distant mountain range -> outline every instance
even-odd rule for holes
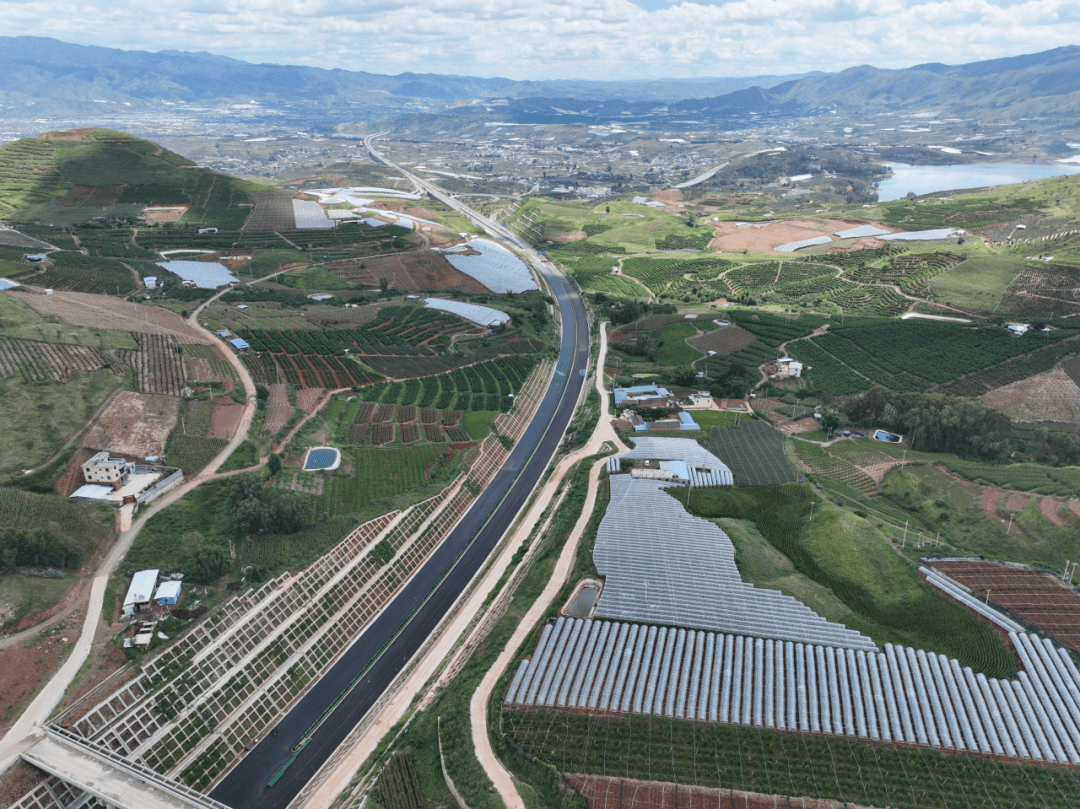
[[[741,78],[664,79],[638,82],[534,81],[407,73],[396,76],[296,66],[254,64],[207,53],[129,51],[65,43],[51,38],[0,36],[0,112],[11,116],[32,107],[34,114],[91,114],[107,104],[143,109],[150,105],[176,104],[249,103],[320,111],[328,124],[417,113],[438,113],[456,117],[485,116],[518,121],[607,122],[643,117],[669,122],[708,123],[754,116],[783,117],[813,114],[833,109],[848,114],[931,111],[941,116],[1010,118],[1052,116],[1064,126],[1080,120],[1080,46],[1068,46],[1040,53],[953,66],[931,63],[894,71],[859,65],[841,72]]]
[[[600,103],[588,99],[532,97],[516,99],[509,105],[520,120],[571,118],[598,122],[661,114],[668,120],[713,121],[751,116],[790,117],[833,111],[849,115],[930,112],[942,117],[974,117],[1011,118],[1053,116],[1061,125],[1075,125],[1080,115],[1080,46],[1068,46],[1036,54],[952,66],[930,63],[899,70],[885,70],[867,66],[852,67],[839,73],[805,77],[768,87],[758,86],[743,88],[714,97],[681,99],[658,111],[655,103],[618,99]]]
[[[518,81],[510,79],[406,73],[395,76],[331,69],[270,64],[254,64],[204,52],[163,51],[155,53],[70,44],[52,38],[30,37],[0,37],[0,100],[10,103],[50,101],[60,105],[92,105],[102,101],[134,104],[147,102],[202,103],[221,101],[330,106],[364,106],[385,107],[410,102],[432,111],[470,100],[540,96],[609,99],[652,102],[711,97],[754,86],[771,87],[814,74],[728,78],[669,79],[612,82],[579,80],[555,81]]]

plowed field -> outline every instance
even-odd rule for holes
[[[1080,593],[1073,587],[1063,585],[1056,576],[1034,570],[983,560],[963,560],[959,561],[934,561],[933,567],[980,594],[990,591],[989,601],[1016,615],[1074,651],[1080,651]]]
[[[386,278],[391,286],[403,292],[436,291],[456,289],[475,294],[490,293],[484,286],[474,279],[457,270],[440,254],[422,251],[395,255],[349,260],[326,265],[330,272],[351,284],[355,284],[374,289],[380,288],[380,279]]]
[[[844,809],[863,809],[852,803],[843,804],[837,801],[763,794],[724,789],[709,789],[662,782],[642,781],[590,775],[566,774],[563,779],[566,784],[585,798],[589,809]]]

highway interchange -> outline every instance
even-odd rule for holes
[[[560,443],[575,410],[585,379],[590,349],[588,320],[583,302],[569,279],[510,231],[482,217],[443,190],[396,167],[415,184],[515,247],[547,281],[559,307],[562,324],[559,356],[553,378],[535,416],[501,468],[457,526],[395,598],[339,660],[298,703],[210,793],[213,798],[237,809],[284,809],[327,760],[429,637],[494,549],[529,498]],[[316,730],[272,788],[267,784],[294,755],[294,747],[304,739],[310,727],[366,667],[367,671]],[[370,137],[366,142],[374,158],[391,166],[372,147]]]

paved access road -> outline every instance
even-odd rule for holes
[[[400,593],[313,688],[210,794],[213,798],[238,809],[283,809],[315,774],[423,644],[491,553],[531,494],[555,452],[572,417],[585,379],[589,350],[589,327],[584,305],[571,283],[551,265],[541,261],[529,248],[529,257],[550,282],[563,318],[560,353],[551,384],[532,421],[507,460],[459,524]],[[349,694],[328,717],[274,787],[266,784],[289,759],[293,748],[312,724],[400,628],[400,633]],[[458,202],[454,207],[472,213]]]

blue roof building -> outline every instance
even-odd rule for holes
[[[238,351],[242,351],[250,349],[249,343],[241,338],[238,337],[231,340],[228,342]]]
[[[702,428],[695,422],[691,413],[685,412],[679,412],[678,414],[680,422],[680,430],[698,430]]]

